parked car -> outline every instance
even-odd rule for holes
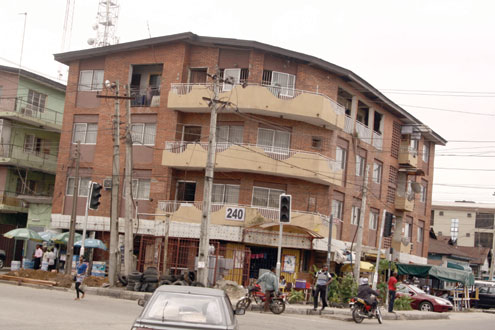
[[[413,300],[411,303],[411,308],[423,311],[445,312],[451,310],[453,307],[452,303],[446,299],[438,297],[433,296],[428,294],[416,286],[402,283],[397,285],[397,295],[398,297],[406,295],[410,296]]]
[[[0,250],[0,269],[2,269],[4,267],[6,258],[6,254],[4,250]]]
[[[163,285],[156,289],[152,296],[146,301],[141,300],[137,303],[145,308],[135,321],[131,330],[148,329],[221,329],[234,330],[238,329],[238,323],[236,319],[236,315],[243,315],[246,311],[241,308],[234,311],[229,298],[224,291],[216,289],[197,287],[173,285]]]
[[[478,308],[495,308],[495,286],[482,286],[478,288],[479,290],[479,300],[473,300],[473,305]]]

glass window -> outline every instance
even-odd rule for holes
[[[417,241],[418,243],[422,243],[423,241],[424,229],[422,227],[418,227],[417,230]]]
[[[74,123],[73,130],[73,136],[72,143],[80,142],[82,144],[96,144],[97,138],[97,123]]]
[[[291,74],[274,71],[272,72],[272,76],[271,85],[273,86],[280,87],[280,95],[285,96],[294,96],[295,81],[296,77],[296,76]]]
[[[177,184],[176,199],[178,201],[190,202],[195,201],[196,182],[179,181]]]
[[[89,193],[88,189],[89,181],[90,183],[90,178],[84,177],[79,179],[79,189],[78,196],[81,197],[87,197]],[[73,196],[75,182],[75,178],[73,177],[69,177],[67,181],[66,194],[66,196]]]
[[[243,126],[231,125],[221,125],[217,127],[216,140],[218,144],[241,144],[243,141]]]
[[[103,86],[104,70],[81,70],[80,73],[78,88],[79,91],[98,91],[102,90]]]
[[[28,135],[25,135],[24,144],[24,151],[27,152],[34,152],[35,142],[35,136],[30,134],[26,134]]]
[[[412,234],[412,224],[410,223],[405,223],[404,226],[404,236],[410,238],[411,238]]]
[[[426,187],[425,182],[422,182],[421,187],[420,196],[420,200],[422,203],[426,203],[427,195],[427,185]]]
[[[356,176],[360,176],[358,177],[364,176],[365,164],[366,161],[365,158],[359,155],[356,155]]]
[[[451,239],[453,240],[457,240],[458,236],[459,228],[459,219],[451,219]]]
[[[343,204],[343,202],[338,200],[332,200],[332,214],[334,219],[338,219],[342,220]]]
[[[282,131],[270,129],[260,128],[258,130],[258,141],[257,145],[263,148],[267,152],[283,154],[289,154],[290,141],[291,133],[286,131]]]
[[[134,199],[143,200],[148,200],[150,195],[150,179],[136,179],[132,180],[132,194]]]
[[[372,230],[377,230],[377,226],[379,217],[379,213],[375,211],[371,210],[369,216],[369,229]]]
[[[223,184],[213,184],[212,197],[212,203],[224,204],[238,204],[239,195],[240,187],[239,185]]]
[[[156,127],[156,123],[137,123],[136,124],[132,124],[131,129],[132,138],[133,144],[151,145],[155,145]]]
[[[279,203],[280,195],[286,193],[282,190],[275,189],[260,187],[253,187],[253,191],[252,204],[254,206],[258,206],[270,208],[279,208]]]
[[[382,173],[382,169],[383,167],[381,163],[376,161],[375,161],[373,165],[373,182],[380,184],[381,183]]]
[[[423,151],[422,156],[423,162],[428,163],[429,159],[429,154],[430,154],[429,150],[430,146],[430,143],[425,141],[423,147]]]
[[[36,112],[44,112],[46,100],[46,95],[42,94],[30,89],[28,92],[27,107],[30,110]]]
[[[360,207],[356,206],[353,206],[352,209],[351,220],[351,224],[354,225],[358,225],[360,217],[360,213],[361,213]]]
[[[345,170],[346,166],[346,164],[347,150],[341,147],[337,146],[336,149],[336,161],[337,163],[340,167],[340,169]]]

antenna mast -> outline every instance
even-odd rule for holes
[[[93,30],[97,32],[96,38],[92,38],[88,39],[88,44],[94,47],[101,47],[119,43],[119,40],[116,34],[117,25],[120,7],[119,0],[99,0],[98,11],[96,19],[96,22],[93,26]]]

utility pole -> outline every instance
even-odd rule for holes
[[[386,209],[384,209],[383,212],[380,226],[379,239],[377,254],[377,258],[374,273],[372,286],[373,290],[376,290],[378,279],[378,275],[380,260],[381,249],[383,236],[384,228],[385,223]]]
[[[492,239],[493,243],[492,244],[491,258],[491,262],[489,274],[489,281],[493,281],[495,265],[494,266],[495,260],[495,226],[494,229]]]
[[[119,214],[118,210],[119,202],[119,194],[120,154],[120,149],[119,145],[120,141],[120,110],[119,89],[120,88],[119,81],[116,81],[115,90],[115,112],[113,122],[113,131],[114,135],[113,140],[114,144],[113,149],[112,176],[111,206],[110,223],[110,240],[109,263],[109,284],[113,287],[116,281],[117,267],[118,239],[118,228]]]
[[[167,268],[168,245],[169,239],[170,218],[170,213],[165,216],[165,221],[164,226],[165,224],[164,233],[164,244],[162,260],[163,267],[162,270],[162,274],[164,275],[168,275]]]
[[[217,116],[218,104],[217,100],[219,89],[219,82],[220,78],[218,70],[213,78],[214,79],[213,88],[213,96],[210,100],[210,109],[211,113],[210,124],[210,128],[208,140],[208,145],[207,160],[205,172],[202,216],[201,220],[199,244],[198,263],[198,281],[208,287],[209,246],[209,228],[211,208],[212,190],[213,183],[216,148],[216,136]]]
[[[329,223],[328,245],[327,256],[327,261],[326,263],[329,270],[330,270],[331,258],[331,245],[333,230],[333,214],[330,214]],[[332,211],[333,210],[329,211],[332,212]]]
[[[368,181],[369,165],[367,165],[365,174],[364,179],[362,193],[362,199],[360,215],[357,231],[356,255],[354,267],[354,277],[357,283],[359,283],[360,267],[361,258],[362,250],[362,242],[363,234],[364,218],[366,205],[367,193]]]
[[[133,271],[132,267],[133,251],[133,222],[132,189],[132,183],[131,179],[132,175],[132,150],[133,146],[132,135],[131,109],[130,104],[130,99],[126,100],[127,123],[126,136],[125,140],[126,144],[125,171],[125,183],[124,181],[125,189],[125,229],[124,252],[124,263],[125,275],[129,275]],[[129,85],[125,85],[126,95],[130,95],[130,90]]]
[[[74,186],[72,204],[72,210],[70,223],[69,238],[67,245],[66,257],[65,270],[65,274],[70,274],[72,270],[72,263],[74,247],[74,239],[76,226],[77,210],[77,206],[79,187],[79,177],[80,155],[80,141],[77,142],[75,149],[75,158],[76,162],[74,182]]]

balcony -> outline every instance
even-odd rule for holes
[[[373,145],[376,149],[381,150],[383,149],[383,136],[382,134],[375,131],[373,131]]]
[[[20,199],[18,199],[17,194],[12,192],[4,191],[0,191],[0,212],[5,213],[28,213],[28,210],[24,205]]]
[[[0,118],[10,119],[30,125],[41,127],[46,127],[60,132],[62,127],[63,113],[27,102],[27,97],[8,97],[4,98],[0,98]]]
[[[131,107],[159,107],[160,103],[160,89],[158,88],[146,87],[148,88],[131,88]]]
[[[245,172],[294,178],[316,183],[327,185],[331,184],[342,185],[342,171],[336,161],[318,153],[286,149],[274,150],[270,148],[249,144],[217,143],[217,148],[215,169],[219,171],[228,171]],[[201,170],[205,168],[208,147],[207,143],[188,143],[177,141],[167,142],[163,154],[162,165],[185,170]]]
[[[16,166],[23,168],[27,168],[51,174],[55,174],[57,165],[57,155],[48,154],[31,151],[25,151],[23,147],[10,144],[0,144],[0,164]]]
[[[260,115],[289,119],[308,123],[314,125],[331,129],[344,129],[345,121],[344,108],[336,102],[323,94],[306,91],[254,84],[249,84],[244,87],[240,85],[233,86],[231,91],[224,92],[220,91],[219,98],[223,100],[230,100],[242,111]],[[168,98],[168,108],[185,112],[209,113],[208,102],[202,98],[211,98],[213,85],[209,84],[172,84]]]
[[[352,135],[354,132],[354,120],[349,115],[345,115],[345,122],[344,131],[347,133]]]
[[[364,124],[358,121],[356,121],[355,125],[357,134],[358,134],[359,139],[366,143],[371,144],[372,130]]]
[[[415,168],[417,167],[418,159],[418,151],[410,147],[409,141],[405,140],[402,140],[400,145],[399,160],[399,164],[406,167]]]
[[[228,204],[212,204],[210,223],[216,225],[235,225],[243,227],[248,227],[256,224],[260,224],[260,219],[265,223],[278,223],[279,217],[279,210],[277,209],[260,207],[252,205]],[[172,201],[159,201],[158,204],[157,214],[171,214],[170,220],[180,222],[201,223],[203,201],[186,202]],[[322,234],[327,235],[328,221],[328,217],[318,213],[292,210],[292,214],[291,225],[303,227],[318,232],[324,230]],[[228,208],[233,208],[242,209],[243,213],[242,220],[229,220]]]

